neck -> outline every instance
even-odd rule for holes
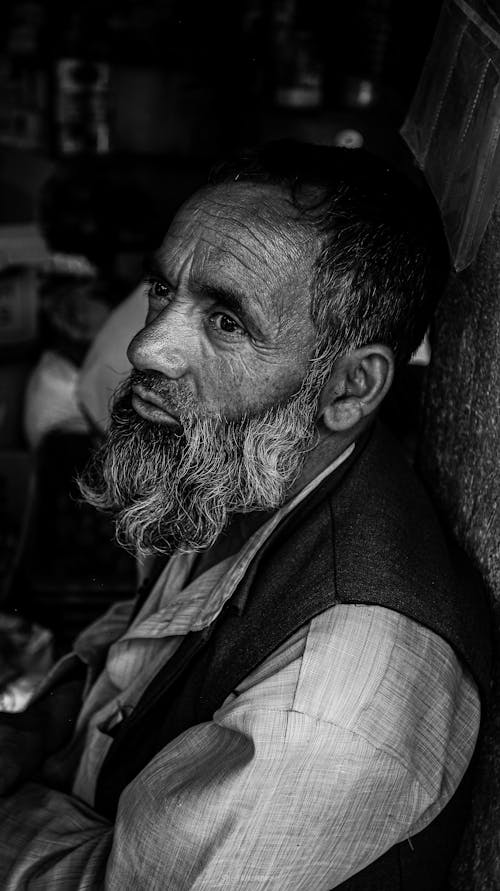
[[[324,428],[320,429],[317,445],[307,455],[301,472],[289,491],[289,499],[297,494],[327,467],[343,454],[350,445],[356,441],[367,426],[359,424],[347,431],[332,432]]]

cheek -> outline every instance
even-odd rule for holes
[[[226,413],[240,414],[247,403],[248,392],[254,389],[256,385],[260,383],[256,378],[241,357],[226,357],[225,360],[210,360],[205,363],[200,384],[202,396],[215,412],[219,410]]]
[[[295,374],[290,370],[286,373],[282,371],[275,370],[275,373],[265,373],[253,389],[254,392],[259,394],[260,401],[263,407],[267,407],[287,399],[293,395],[299,388],[303,377],[301,374],[297,374],[295,368]]]
[[[220,412],[227,417],[239,417],[247,410],[254,410],[261,400],[262,391],[267,385],[261,374],[257,373],[243,356],[227,356],[222,359],[217,359],[212,355],[204,355],[200,364],[199,371],[196,377],[196,398],[205,410],[211,413],[216,413]]]
[[[196,377],[197,397],[209,412],[220,411],[228,416],[239,416],[246,411],[254,413],[265,409],[278,402],[282,402],[297,392],[307,371],[307,361],[296,354],[293,360],[289,354],[283,350],[265,354],[247,351],[243,344],[240,350],[216,357],[211,351],[202,351]]]
[[[217,382],[219,403],[222,410],[226,411],[228,415],[241,416],[244,412],[257,413],[289,398],[299,389],[304,375],[298,374],[291,376],[290,369],[287,374],[284,370],[273,367],[246,368],[243,363],[233,366],[231,374],[221,376]]]

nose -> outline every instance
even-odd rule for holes
[[[188,322],[183,313],[167,307],[150,321],[146,323],[145,327],[135,335],[128,348],[127,355],[132,365],[138,370],[144,371],[151,370],[157,371],[170,379],[180,379],[187,373],[189,366],[188,347],[193,337],[193,332],[189,329]]]

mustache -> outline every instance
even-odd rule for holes
[[[152,370],[143,371],[134,369],[131,373],[127,381],[129,393],[135,385],[139,385],[162,399],[168,406],[172,410],[180,415],[188,409],[193,407],[194,401],[192,396],[185,384],[181,381],[171,381],[159,372]]]

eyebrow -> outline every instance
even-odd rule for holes
[[[261,326],[253,314],[248,312],[248,297],[235,288],[224,285],[196,282],[196,289],[201,296],[207,299],[211,299],[237,314],[251,331],[262,338],[265,336]],[[143,276],[157,278],[173,286],[166,275],[160,258],[157,252],[151,252],[144,256],[142,267]]]

